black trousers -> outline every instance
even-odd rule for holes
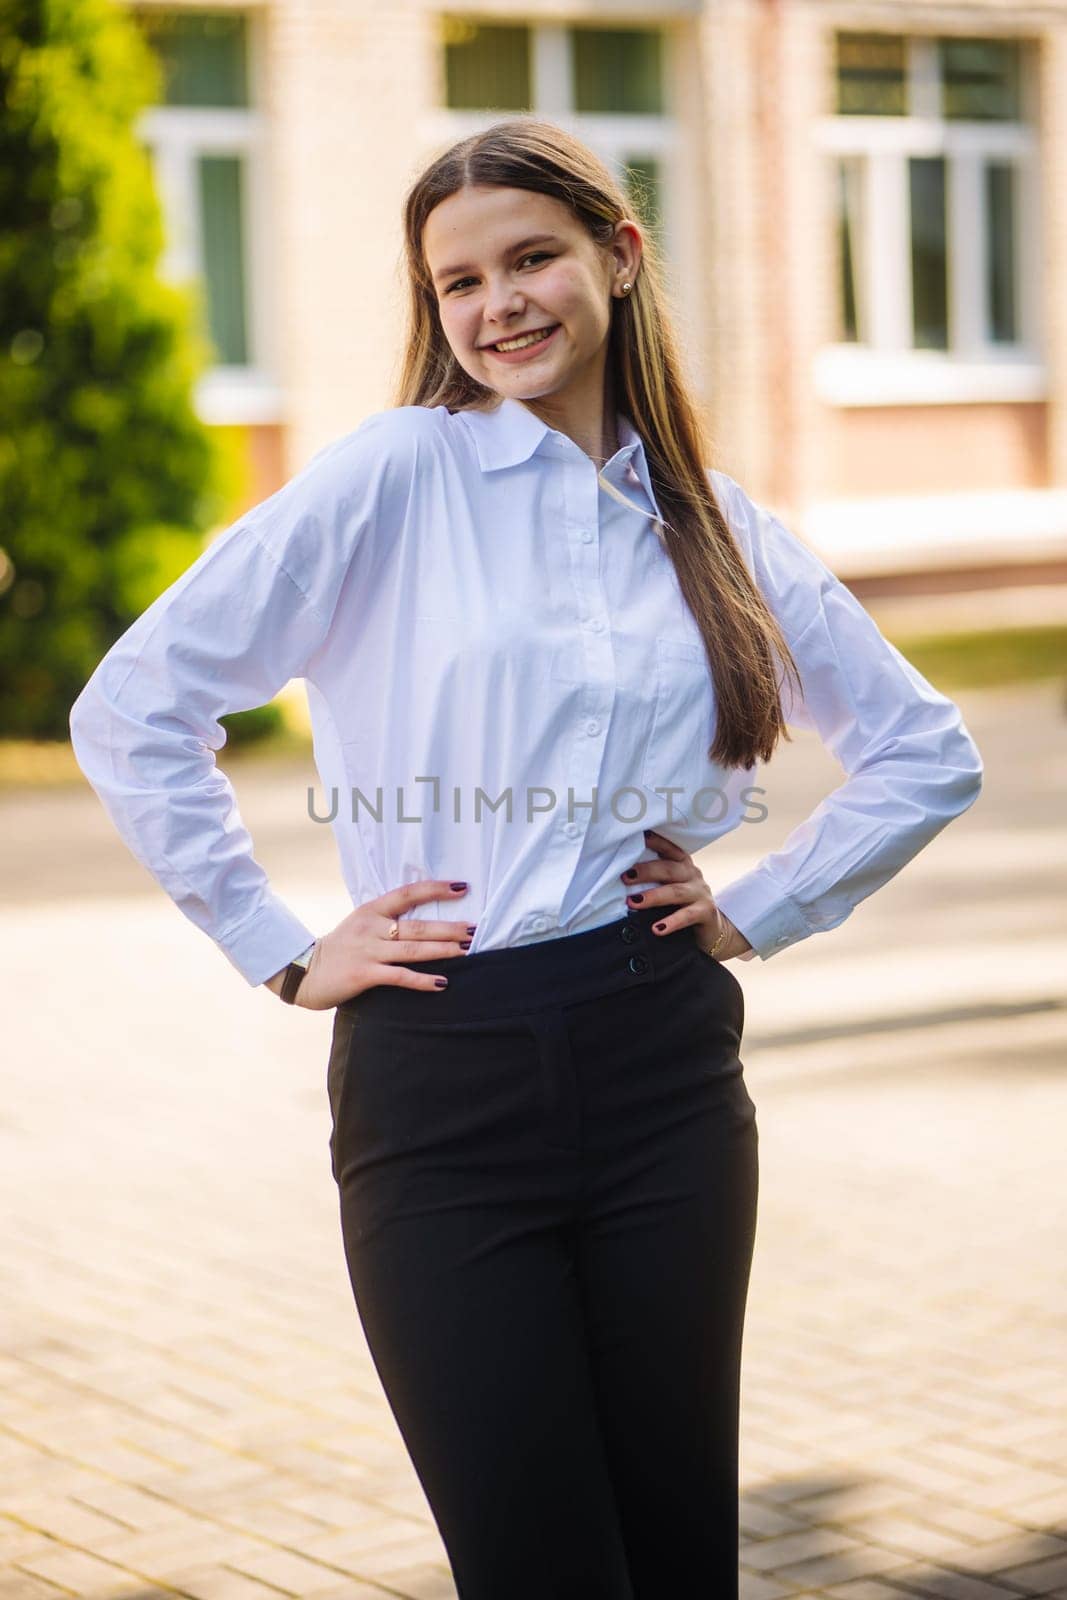
[[[447,1551],[461,1600],[735,1600],[738,1593],[738,1432],[742,1333],[755,1230],[758,1182],[757,1126],[739,1055],[744,1015],[743,991],[731,971],[699,950],[692,927],[662,937],[650,931],[664,909],[642,908],[594,930],[531,945],[412,965],[451,979],[440,993],[377,985],[337,1007],[328,1070],[332,1159],[348,1273],[372,1359]]]

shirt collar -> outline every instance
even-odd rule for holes
[[[488,472],[520,464],[539,451],[563,458],[572,457],[579,450],[572,440],[554,430],[520,401],[511,397],[504,397],[493,411],[462,410],[458,413],[472,432],[481,471]],[[631,420],[620,411],[616,415],[620,451],[615,460],[621,462],[624,472],[628,463],[632,466],[658,518],[661,512],[653,490],[642,440]]]

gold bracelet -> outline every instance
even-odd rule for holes
[[[726,921],[721,912],[716,911],[722,924],[722,928],[718,937],[707,953],[711,956],[716,956],[719,949],[727,938],[729,933],[729,926]]]

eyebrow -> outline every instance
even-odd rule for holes
[[[525,238],[510,246],[505,254],[513,254],[528,247],[533,244],[545,242],[559,242],[558,237],[549,233],[540,233]],[[450,276],[467,272],[472,270],[469,264],[464,263],[443,268],[433,275],[436,281]]]

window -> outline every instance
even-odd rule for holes
[[[249,105],[247,33],[246,17],[239,14],[176,12],[144,12],[139,14],[142,30],[159,57],[164,73],[164,104],[176,106],[245,107]]]
[[[661,48],[661,32],[656,29],[606,29],[577,27],[571,30],[572,96],[574,109],[580,113],[662,114],[663,108]]]
[[[1017,170],[1009,164],[990,162],[985,168],[986,184],[985,208],[986,228],[986,251],[985,272],[987,292],[986,316],[991,337],[1000,343],[1012,343],[1018,339],[1015,257],[1013,242],[1018,236]]]
[[[838,164],[838,230],[840,261],[840,300],[842,315],[842,337],[854,343],[859,338],[857,313],[858,283],[863,280],[863,262],[861,254],[867,231],[861,209],[863,197],[862,166],[857,158],[845,157]]]
[[[909,158],[909,197],[911,264],[912,344],[917,348],[948,349],[948,280],[945,181],[945,160],[939,157]]]
[[[837,112],[841,114],[886,115],[904,115],[906,108],[906,40],[900,36],[862,33],[836,35]]]
[[[834,37],[832,113],[820,124],[819,139],[828,156],[837,261],[837,343],[820,359],[824,374],[845,374],[843,385],[826,384],[827,397],[882,399],[875,367],[901,374],[904,358],[912,359],[911,382],[917,399],[926,378],[948,398],[959,398],[979,368],[988,394],[1031,398],[1040,379],[1037,319],[1037,187],[1035,135],[1027,102],[1026,46],[1022,40],[841,32]],[[935,358],[956,369],[957,382],[931,377]],[[855,375],[856,395],[849,396],[849,374]]]
[[[1018,121],[1022,118],[1021,97],[1020,51],[1018,41],[971,39],[943,39],[938,41],[943,92],[943,116],[957,120]]]
[[[268,368],[264,326],[257,320],[258,298],[251,274],[253,239],[260,200],[258,186],[263,126],[254,103],[250,19],[241,12],[143,10],[133,13],[161,63],[164,83],[162,103],[145,113],[141,134],[151,153],[165,216],[167,244],[163,267],[171,278],[200,285],[206,330],[216,355],[215,376],[245,379]]]
[[[547,23],[516,26],[448,14],[441,19],[446,138],[460,137],[507,112],[539,112],[574,130],[609,163],[631,198],[636,218],[662,243],[670,206],[670,158],[675,130],[666,109],[665,35],[659,28],[571,26]]]
[[[446,102],[451,108],[468,110],[524,111],[530,109],[531,91],[530,31],[527,27],[479,23],[461,18],[445,18],[443,22],[446,78]]]
[[[243,186],[244,167],[240,157],[229,155],[201,155],[198,159],[198,195],[204,278],[208,287],[207,304],[210,333],[222,363],[232,365],[247,365],[248,355],[244,261]]]

